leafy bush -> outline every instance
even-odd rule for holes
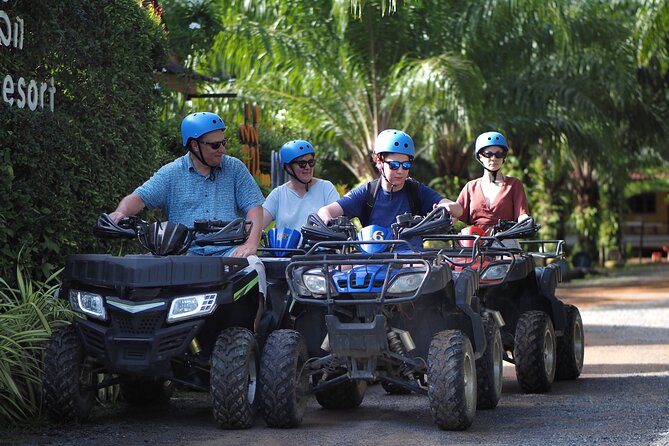
[[[22,269],[32,277],[47,277],[62,264],[65,256],[71,252],[106,249],[91,233],[90,228],[99,213],[112,210],[120,198],[132,190],[157,168],[161,159],[158,104],[160,97],[154,90],[154,69],[164,58],[163,33],[156,17],[142,7],[140,0],[107,0],[103,2],[84,0],[57,0],[29,1],[11,0],[0,5],[13,22],[19,17],[26,23],[23,49],[7,46],[0,47],[0,79],[10,75],[16,82],[20,77],[40,83],[55,80],[54,112],[39,108],[33,111],[0,101],[0,187],[3,192],[0,196],[0,277],[13,277],[11,267],[21,250]]]
[[[28,281],[20,266],[16,274],[17,287],[12,287],[4,280],[0,278],[0,424],[16,423],[38,413],[40,406],[40,386],[42,350],[53,329],[67,323],[73,315],[63,302],[54,298],[53,293],[58,286],[57,273],[48,278],[45,282]]]

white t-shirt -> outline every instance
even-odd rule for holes
[[[338,200],[340,197],[334,186],[330,181],[319,179],[312,185],[302,198],[285,183],[271,191],[262,206],[274,217],[276,228],[288,228],[298,230],[304,225],[309,215],[316,212],[322,207]]]

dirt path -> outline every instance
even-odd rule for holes
[[[669,299],[669,264],[660,264],[656,266],[637,267],[627,270],[614,270],[594,278],[582,279],[560,284],[557,294],[559,298],[580,308],[585,308],[596,306],[620,305],[658,301],[664,299]]]

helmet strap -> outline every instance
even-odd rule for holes
[[[305,191],[308,192],[310,183],[312,182],[313,178],[311,179],[307,182],[305,182],[299,179],[295,174],[293,169],[285,168],[286,173],[300,183],[304,185],[305,185]]]
[[[492,177],[492,182],[496,182],[498,173],[501,169],[493,170],[489,169],[484,166],[484,169],[490,173]]]
[[[482,161],[480,159],[480,155],[475,159],[481,164],[484,169],[492,174],[492,178],[493,182],[496,182],[497,180],[497,174],[501,168],[500,166],[500,168],[496,170],[492,170],[486,167]],[[502,160],[502,164],[504,164],[505,160]]]
[[[380,170],[381,175],[386,182],[390,185],[390,199],[392,202],[394,188],[397,186],[397,185],[389,181],[389,180],[385,174],[385,173],[382,167]]]
[[[189,152],[191,152],[201,163],[210,168],[210,178],[213,182],[215,179],[215,168],[219,166],[213,166],[208,164],[205,160],[201,150],[200,143],[196,141],[198,145],[198,149],[197,151],[193,150],[192,146],[189,145]]]

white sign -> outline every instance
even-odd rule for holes
[[[17,17],[13,23],[5,11],[0,10],[0,46],[12,46],[19,49],[23,49],[24,31],[24,23],[23,19]]]
[[[40,82],[33,79],[26,80],[23,76],[16,78],[9,74],[0,73],[0,100],[8,106],[15,106],[21,110],[27,106],[30,111],[46,108],[54,113],[56,88],[53,76],[47,81]],[[4,11],[0,9],[0,47],[6,47],[16,50],[23,50],[25,33],[24,20],[19,17],[12,18]],[[8,3],[9,0],[2,0],[2,3]]]

